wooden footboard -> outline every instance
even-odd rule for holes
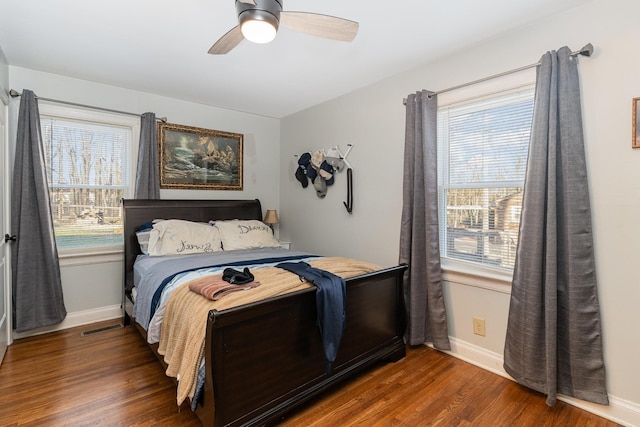
[[[336,383],[381,360],[399,361],[405,354],[404,334],[405,320],[402,290],[402,278],[406,265],[396,267],[357,277],[347,280],[346,328],[332,373],[326,374],[321,338],[316,324],[315,289],[310,289],[242,307],[219,312],[212,309],[209,316],[205,352],[207,372],[203,400],[199,404],[196,412],[205,426],[262,425],[272,421]]]

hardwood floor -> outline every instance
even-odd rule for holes
[[[178,412],[174,382],[165,376],[162,367],[136,330],[131,327],[108,330],[82,337],[80,332],[109,325],[115,322],[97,324],[19,340],[9,347],[0,371],[0,426],[200,426],[199,419],[185,406]],[[452,357],[426,347],[410,348],[406,358],[399,362],[377,366],[358,377],[335,388],[281,420],[280,426],[559,426],[618,426],[616,424],[562,402],[551,408],[546,406],[544,396],[526,389],[508,380]]]

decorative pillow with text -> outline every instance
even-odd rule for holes
[[[222,250],[222,246],[220,236],[218,229],[208,224],[188,221],[171,219],[155,223],[149,237],[148,248],[148,252],[150,256],[174,255],[182,255],[198,253],[217,252]]]
[[[222,242],[222,246],[224,250],[250,249],[261,248],[280,247],[278,240],[274,238],[272,229],[269,226],[258,220],[227,220],[225,221],[215,221],[215,227],[219,230]]]

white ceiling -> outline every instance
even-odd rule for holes
[[[259,45],[244,41],[227,55],[211,56],[206,52],[216,40],[237,24],[234,0],[40,0],[0,0],[0,44],[9,64],[225,108],[279,118],[323,102],[447,54],[584,3],[589,0],[411,0],[397,1],[363,0],[286,0],[284,10],[323,13],[360,22],[359,33],[351,43],[321,39],[281,28],[274,42],[267,45]]]

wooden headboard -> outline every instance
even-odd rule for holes
[[[142,224],[157,219],[180,219],[199,222],[207,222],[211,220],[239,219],[248,220],[255,219],[262,220],[262,211],[260,201],[256,199],[252,200],[171,200],[123,199],[124,249],[125,259],[124,272],[126,289],[130,289],[133,284],[133,265],[136,258],[141,252],[135,233]]]

